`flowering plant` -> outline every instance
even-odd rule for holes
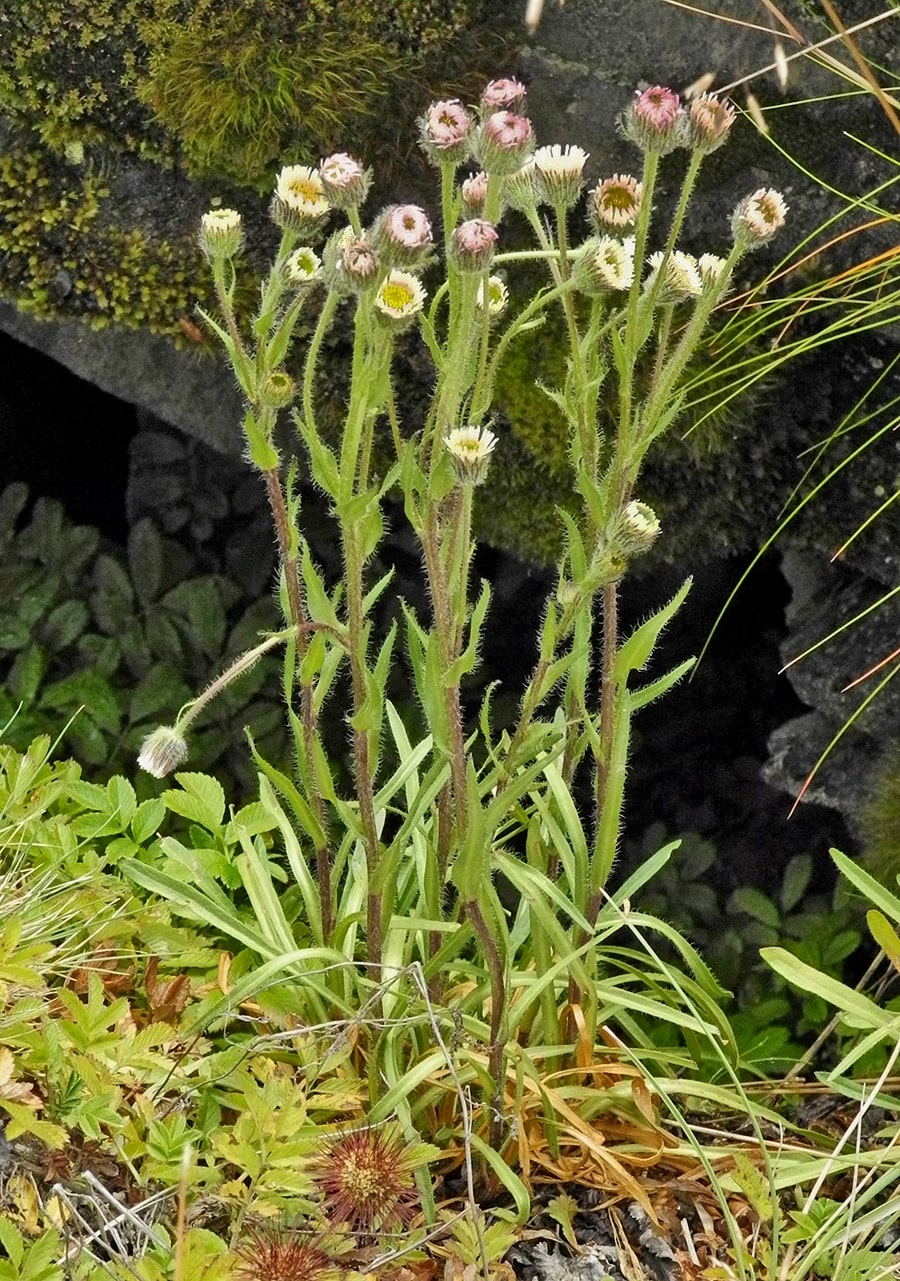
[[[658,85],[637,95],[618,123],[642,155],[642,174],[604,176],[586,196],[592,236],[572,244],[588,156],[578,146],[536,146],[521,83],[492,81],[476,111],[452,100],[431,104],[418,123],[421,144],[440,177],[440,219],[413,205],[392,205],[366,226],[360,209],[370,182],[361,164],[345,153],[281,171],[271,206],[282,239],[249,332],[242,332],[234,304],[241,218],[230,209],[205,216],[201,233],[221,308],[220,321],[207,317],[227,352],[246,400],[247,455],[264,480],[278,540],[284,631],[263,641],[143,747],[141,765],[160,776],[183,762],[185,730],[206,701],[267,647],[286,645],[284,692],[296,748],[296,776],[260,759],[264,803],[276,816],[301,903],[293,919],[269,902],[285,945],[282,965],[338,1010],[352,1009],[363,988],[411,964],[419,966],[435,1008],[451,1007],[470,1040],[465,1070],[484,1087],[493,1146],[506,1134],[511,1070],[534,1074],[537,1056],[593,1053],[601,1023],[613,1014],[640,1038],[629,1011],[631,978],[609,983],[605,942],[619,926],[619,908],[653,868],[610,895],[606,891],[619,836],[632,716],[690,669],[691,658],[640,685],[636,680],[690,586],[627,637],[619,635],[619,581],[660,534],[658,519],[637,494],[646,451],[680,416],[684,372],[739,260],[782,226],[786,206],[777,191],[758,190],[731,215],[730,248],[697,259],[677,247],[700,165],[725,139],[735,116],[727,103],[706,95],[684,107],[674,92]],[[569,345],[565,384],[550,392],[566,416],[577,506],[562,514],[564,545],[515,724],[497,732],[487,696],[476,726],[467,723],[460,684],[475,669],[491,599],[487,583],[473,593],[473,506],[477,489],[504,441],[491,416],[496,374],[517,338],[542,323],[562,323]],[[397,493],[421,548],[431,603],[429,618],[404,605],[406,665],[424,714],[425,732],[417,741],[387,696],[399,628],[376,640],[372,609],[391,581],[366,575],[384,532],[384,504]],[[314,481],[330,499],[344,561],[341,582],[329,585],[305,538],[297,462],[285,466],[275,427],[289,406]],[[337,444],[322,429],[316,382],[325,338],[341,307],[351,308],[353,337],[344,427]],[[402,422],[392,370],[396,336],[417,326],[434,366],[434,393],[422,421]],[[342,668],[349,673],[353,791],[343,792],[323,746],[322,717]],[[658,242],[650,221],[660,162],[677,147],[689,150],[688,164],[671,222]],[[393,1107],[438,1063],[422,1043],[415,1069],[392,1047],[371,1059]],[[710,1028],[718,1027],[717,984],[694,951],[663,922],[645,919],[673,942],[691,973]],[[547,269],[547,286],[513,310],[516,265],[537,258]],[[504,223],[519,215],[531,226],[535,249],[504,251]],[[288,364],[300,315],[319,307],[301,365]],[[591,811],[581,814],[573,798],[577,774],[591,776]],[[390,437],[393,461],[378,472],[379,436]],[[644,1012],[667,1019],[665,1000],[643,996]],[[496,892],[500,872],[516,893],[512,905]],[[166,886],[136,865],[132,874],[155,888]]]

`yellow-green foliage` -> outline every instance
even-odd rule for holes
[[[454,69],[466,68],[476,83],[497,66],[497,38],[486,38],[477,21],[495,10],[488,0],[316,0],[299,5],[295,0],[20,0],[4,7],[0,48],[0,251],[0,293],[43,315],[79,315],[96,324],[114,322],[179,335],[178,319],[209,298],[208,274],[176,208],[163,234],[129,208],[118,211],[102,177],[121,163],[148,161],[216,180],[217,187],[241,184],[267,189],[280,162],[300,159],[314,163],[329,147],[351,146],[368,160],[377,162],[387,136],[396,150],[396,119],[409,120],[405,152],[415,151],[410,95],[425,104],[430,88],[445,90]],[[194,221],[208,196],[198,193],[198,209],[186,210]],[[159,177],[148,172],[146,186],[153,191]]]
[[[194,237],[185,235],[182,241],[155,240],[134,224],[119,224],[106,180],[59,160],[42,146],[12,143],[0,155],[0,293],[14,296],[22,309],[45,315],[56,310],[87,319],[95,328],[112,323],[180,336],[179,318],[190,313],[198,297],[207,299],[209,288],[205,267]]]
[[[138,92],[180,147],[189,172],[198,176],[226,173],[237,182],[267,189],[279,164],[316,157],[359,135],[387,92],[398,61],[384,46],[365,38],[351,39],[306,25],[291,42],[272,38],[262,15],[248,7],[208,13],[201,4],[187,25],[172,24],[151,55],[148,75]]]

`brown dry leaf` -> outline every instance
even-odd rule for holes
[[[15,1064],[12,1052],[8,1047],[0,1046],[0,1097],[27,1107],[39,1109],[43,1106],[43,1102],[28,1082],[14,1082],[13,1077]]]
[[[187,975],[181,974],[172,979],[159,981],[158,977],[159,957],[151,956],[148,962],[144,983],[150,1010],[150,1023],[162,1022],[175,1026],[180,1015],[185,1009],[190,993],[190,981]]]
[[[72,971],[66,979],[66,987],[80,996],[87,995],[92,974],[99,974],[105,993],[113,998],[133,992],[135,973],[133,965],[122,971],[118,969],[120,959],[116,945],[111,942],[101,942],[93,951],[87,961]]]
[[[444,1275],[444,1281],[476,1281],[479,1271],[474,1263],[465,1264],[461,1259],[455,1256],[450,1256],[445,1260]]]

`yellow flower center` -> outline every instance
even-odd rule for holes
[[[303,201],[311,203],[315,203],[321,198],[321,194],[316,185],[311,181],[307,179],[294,179],[290,184],[289,190],[291,194]]]
[[[386,283],[381,292],[381,296],[385,306],[398,312],[413,301],[413,294],[409,287],[401,283]]]

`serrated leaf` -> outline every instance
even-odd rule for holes
[[[800,854],[791,859],[786,868],[779,896],[782,911],[787,913],[793,910],[804,896],[809,885],[813,868],[813,861],[810,854]]]
[[[163,596],[160,604],[184,622],[191,645],[208,655],[219,655],[227,627],[227,619],[218,582],[213,576],[192,579],[178,585]]]
[[[131,821],[131,830],[134,840],[140,843],[144,842],[157,831],[166,813],[166,807],[162,799],[158,797],[154,797],[145,801],[137,807]]]
[[[27,706],[34,701],[38,692],[49,661],[48,655],[40,645],[32,644],[20,652],[16,657],[6,682],[13,699]]]
[[[769,928],[776,929],[780,926],[780,914],[776,905],[766,894],[754,887],[741,887],[733,892],[729,899],[729,909],[745,913]]]
[[[128,707],[129,723],[136,724],[151,719],[166,719],[160,713],[174,711],[188,701],[191,693],[176,669],[168,663],[155,663],[136,686]]]
[[[110,555],[103,554],[97,558],[94,570],[95,588],[91,601],[93,612],[98,624],[104,632],[112,636],[131,621],[134,613],[135,596],[133,587],[126,571],[120,563]]]
[[[127,549],[130,574],[141,604],[145,607],[149,607],[155,599],[159,591],[162,580],[164,560],[164,550],[161,536],[155,525],[148,517],[137,522],[130,530]]]
[[[86,603],[80,600],[68,600],[55,607],[49,614],[40,629],[42,640],[51,650],[60,651],[73,644],[86,628],[90,615]]]
[[[110,733],[118,733],[121,725],[121,710],[115,692],[102,674],[93,670],[80,670],[43,688],[39,705],[46,709],[73,710],[83,705],[97,726]]]
[[[225,798],[223,788],[216,778],[200,773],[181,772],[174,777],[184,790],[183,794],[192,797],[205,812],[210,821],[203,819],[199,820],[211,830],[221,826],[225,810]],[[182,795],[172,790],[163,794],[163,799],[170,808],[175,808],[170,802],[170,797]]]
[[[123,831],[131,822],[136,809],[136,797],[134,789],[130,782],[121,775],[116,775],[107,782],[107,791],[109,799],[109,810],[116,815],[121,822]]]

